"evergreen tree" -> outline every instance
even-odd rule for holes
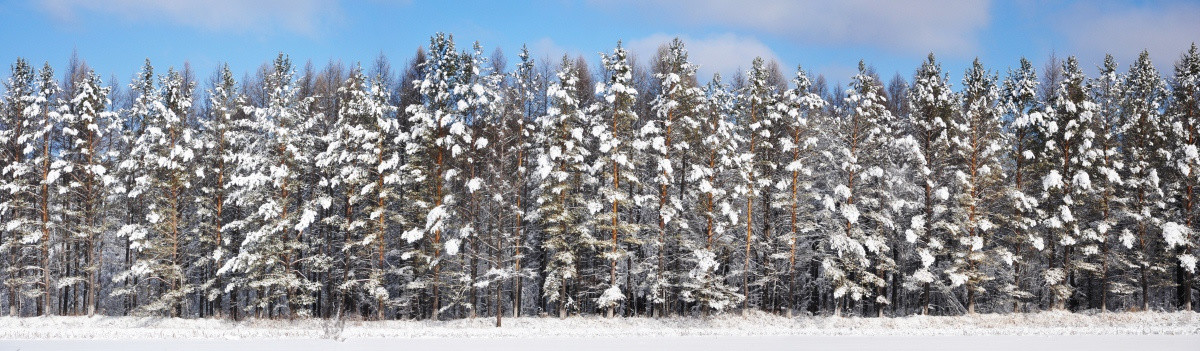
[[[22,140],[27,127],[33,124],[32,117],[25,112],[36,100],[36,89],[33,70],[23,58],[18,58],[11,68],[11,73],[5,83],[5,93],[0,105],[0,144],[3,148],[0,152],[0,159],[6,165],[0,174],[4,176],[0,181],[0,220],[12,224],[0,230],[0,261],[6,265],[2,273],[10,316],[19,316],[19,297],[28,284],[24,268],[30,261],[23,242],[28,235],[37,233],[24,233],[31,228],[21,225],[31,219],[26,217],[29,205],[27,192],[33,187],[31,173],[24,166],[26,154]]]
[[[630,254],[626,246],[640,244],[640,238],[635,237],[639,226],[631,221],[629,210],[635,199],[630,189],[641,185],[636,172],[640,163],[635,157],[646,148],[645,143],[636,141],[634,133],[638,116],[633,110],[638,93],[633,84],[631,69],[628,60],[628,53],[619,42],[612,54],[603,56],[603,65],[610,77],[607,82],[597,85],[598,100],[588,111],[604,123],[592,131],[599,144],[596,165],[604,170],[604,178],[600,188],[600,194],[610,207],[596,217],[598,230],[612,236],[610,241],[598,242],[598,250],[605,251],[600,255],[609,262],[609,281],[602,294],[596,300],[598,307],[606,309],[607,317],[613,317],[615,308],[626,299],[626,293],[622,292],[618,280],[618,262]]]
[[[1044,161],[1048,166],[1048,171],[1042,178],[1042,200],[1040,204],[1044,215],[1041,225],[1046,229],[1051,246],[1049,254],[1050,267],[1044,271],[1043,277],[1051,295],[1052,307],[1063,310],[1076,291],[1076,273],[1090,268],[1086,261],[1072,259],[1081,253],[1088,255],[1095,253],[1085,249],[1076,253],[1076,248],[1093,245],[1095,240],[1087,237],[1082,221],[1086,220],[1086,200],[1092,188],[1091,172],[1096,154],[1093,152],[1095,133],[1091,128],[1098,107],[1089,97],[1085,78],[1074,57],[1068,57],[1063,66],[1063,79],[1056,88],[1046,110],[1046,117],[1039,126]]]
[[[416,225],[401,235],[410,244],[420,242],[421,247],[407,255],[424,274],[411,287],[420,289],[429,288],[431,317],[436,320],[443,307],[441,299],[443,282],[440,276],[443,260],[457,255],[464,235],[470,233],[460,231],[456,223],[460,218],[457,213],[458,201],[453,192],[454,187],[465,183],[457,162],[472,143],[464,115],[467,102],[460,103],[465,86],[461,84],[462,72],[462,60],[455,50],[452,38],[440,33],[431,38],[428,60],[423,64],[424,77],[413,84],[420,88],[421,103],[407,106],[409,129],[403,136],[408,162],[400,171],[412,179],[415,190],[407,193]]]
[[[548,256],[543,290],[548,302],[556,303],[559,317],[565,319],[569,308],[577,308],[578,304],[567,291],[573,279],[577,278],[577,252],[582,242],[596,241],[585,224],[589,217],[599,213],[597,206],[589,206],[580,190],[585,183],[594,182],[586,170],[585,158],[589,156],[590,151],[584,148],[587,123],[575,92],[577,76],[568,57],[564,56],[557,74],[558,80],[550,85],[547,91],[548,99],[547,115],[538,118],[536,140],[536,170],[538,187],[536,191],[535,210],[530,219],[540,223],[544,237],[542,245]]]
[[[937,257],[944,255],[954,230],[948,210],[951,204],[950,191],[953,180],[952,176],[956,170],[950,159],[951,147],[950,126],[958,99],[950,87],[948,76],[941,71],[941,66],[931,53],[917,72],[907,97],[911,129],[916,141],[912,152],[918,174],[917,179],[923,191],[920,203],[920,213],[913,217],[909,229],[905,232],[907,241],[914,244],[921,265],[910,277],[921,286],[921,314],[928,314],[931,297],[931,285],[936,281],[942,267],[934,267]]]
[[[1094,153],[1095,163],[1090,176],[1094,180],[1090,195],[1086,202],[1093,204],[1089,216],[1094,218],[1083,232],[1097,245],[1089,246],[1087,250],[1098,250],[1098,254],[1093,256],[1090,263],[1099,265],[1091,269],[1094,273],[1091,278],[1100,279],[1099,300],[1102,305],[1107,301],[1109,286],[1110,262],[1113,258],[1110,242],[1114,239],[1118,223],[1117,212],[1119,205],[1129,201],[1116,189],[1124,185],[1119,173],[1124,172],[1125,163],[1118,159],[1118,149],[1120,140],[1121,96],[1124,88],[1122,76],[1116,72],[1117,65],[1111,55],[1106,55],[1105,61],[1100,71],[1100,75],[1092,80],[1090,93],[1097,106],[1097,114],[1094,119],[1095,143]],[[1107,309],[1105,305],[1101,307],[1102,311]]]
[[[1160,269],[1164,261],[1158,259],[1154,249],[1155,237],[1150,232],[1155,229],[1178,225],[1169,214],[1164,180],[1170,173],[1166,167],[1170,158],[1166,151],[1170,147],[1167,138],[1170,128],[1162,113],[1166,98],[1166,84],[1150,60],[1147,52],[1143,51],[1126,76],[1122,77],[1114,75],[1115,67],[1106,63],[1102,75],[1107,80],[1122,79],[1121,83],[1107,82],[1099,86],[1118,86],[1117,96],[1104,99],[1105,112],[1115,109],[1119,116],[1120,147],[1122,156],[1118,161],[1123,167],[1108,172],[1102,176],[1119,181],[1120,186],[1113,190],[1122,201],[1117,203],[1119,216],[1131,223],[1120,231],[1120,236],[1113,235],[1105,238],[1118,240],[1113,244],[1105,243],[1102,248],[1115,259],[1105,261],[1102,267],[1105,289],[1101,296],[1102,309],[1107,310],[1107,292],[1112,291],[1121,295],[1128,295],[1140,290],[1141,308],[1146,311],[1149,307],[1149,273]],[[1115,264],[1119,267],[1137,268],[1138,273],[1109,286],[1109,264]],[[1135,291],[1133,284],[1139,285]]]
[[[753,261],[755,254],[754,250],[762,240],[754,236],[756,221],[755,202],[760,202],[760,211],[765,214],[759,217],[762,222],[763,232],[759,235],[770,235],[765,231],[770,230],[767,216],[770,197],[768,193],[774,166],[770,141],[772,122],[781,118],[774,110],[774,88],[768,81],[769,73],[764,62],[760,57],[756,57],[748,74],[748,85],[743,88],[738,99],[738,125],[746,145],[738,157],[740,176],[738,193],[746,198],[745,225],[747,231],[743,242],[745,246],[741,275],[742,275],[743,314],[748,313],[750,301],[754,298],[750,293],[751,282],[756,269],[752,265],[762,263]]]
[[[681,282],[681,295],[684,301],[697,303],[706,315],[711,311],[723,311],[746,298],[727,282],[720,268],[722,255],[726,257],[733,249],[733,232],[738,224],[739,214],[732,182],[727,182],[739,172],[736,161],[740,139],[736,127],[728,117],[734,110],[734,98],[718,74],[706,86],[702,112],[703,120],[700,130],[703,136],[697,146],[701,159],[686,172],[689,182],[696,182],[699,205],[703,234],[702,239],[685,241],[684,247],[691,254],[684,256],[685,267],[690,267],[687,277]]]
[[[230,191],[231,177],[236,167],[239,143],[235,136],[234,128],[246,116],[239,107],[245,104],[244,97],[236,91],[238,85],[227,63],[221,67],[209,92],[208,115],[200,123],[200,133],[197,137],[203,147],[198,156],[200,171],[196,174],[204,178],[197,190],[196,209],[197,224],[200,246],[196,266],[201,267],[203,280],[198,287],[203,301],[211,303],[208,308],[201,310],[201,316],[208,315],[221,316],[225,310],[226,296],[224,276],[216,274],[226,258],[237,251],[231,230],[226,227],[234,212],[230,205]]]
[[[949,127],[952,159],[960,165],[954,172],[952,178],[955,196],[950,206],[951,239],[948,243],[951,261],[946,273],[953,287],[963,285],[966,292],[966,313],[975,313],[978,296],[988,292],[988,283],[995,278],[991,273],[999,262],[1011,263],[1014,258],[1004,245],[996,245],[995,232],[1002,217],[1010,215],[1003,210],[1001,199],[1003,194],[1005,137],[996,76],[985,69],[977,58],[965,74],[961,112],[954,115]]]
[[[279,315],[304,316],[310,312],[302,307],[314,302],[311,293],[319,288],[319,284],[310,280],[300,269],[305,249],[302,237],[310,225],[315,222],[317,213],[312,204],[301,204],[296,197],[300,190],[299,147],[304,136],[300,133],[307,123],[293,78],[293,70],[290,59],[280,53],[263,83],[264,106],[250,108],[251,116],[242,123],[243,132],[253,133],[245,139],[245,148],[237,155],[238,167],[231,179],[233,204],[245,209],[242,216],[227,225],[232,229],[246,233],[237,254],[224,263],[218,274],[234,274],[227,289],[240,288],[253,292],[253,298],[246,307],[266,317]]]
[[[1197,261],[1196,247],[1200,247],[1195,234],[1200,223],[1197,219],[1200,208],[1197,204],[1200,200],[1196,192],[1200,182],[1200,136],[1200,52],[1194,42],[1188,51],[1175,63],[1175,72],[1172,87],[1172,98],[1169,110],[1172,127],[1168,138],[1171,142],[1170,154],[1175,161],[1172,169],[1176,179],[1171,185],[1178,207],[1178,214],[1174,218],[1183,226],[1175,225],[1161,227],[1162,234],[1170,256],[1178,263],[1176,270],[1176,278],[1179,288],[1177,292],[1180,308],[1191,310],[1193,304],[1191,294]]]
[[[652,302],[656,304],[655,314],[671,313],[668,305],[673,300],[669,294],[681,280],[674,275],[672,268],[677,266],[676,261],[681,246],[686,239],[685,233],[693,232],[685,213],[685,204],[695,201],[695,192],[684,178],[695,155],[691,148],[691,143],[699,138],[701,119],[698,112],[704,92],[696,85],[695,74],[696,66],[689,62],[688,53],[682,41],[676,37],[659,59],[659,72],[655,72],[655,78],[659,83],[657,96],[651,103],[654,116],[640,129],[641,139],[649,142],[651,155],[648,167],[653,175],[652,182],[658,188],[656,209],[658,220],[658,234],[652,245],[656,253],[653,276],[649,278],[649,295]]]
[[[512,150],[508,152],[513,158],[513,182],[511,191],[513,196],[513,269],[513,293],[512,300],[514,317],[520,317],[523,309],[524,278],[532,273],[522,265],[525,258],[523,251],[527,246],[527,217],[525,217],[527,205],[528,184],[533,180],[528,163],[534,150],[535,136],[538,126],[534,121],[537,84],[541,77],[535,72],[534,61],[525,45],[519,54],[521,62],[512,74],[513,83],[509,87],[508,101],[512,106],[508,112],[511,119],[509,124],[513,131]]]
[[[192,163],[196,156],[191,128],[186,125],[185,119],[190,112],[192,102],[191,93],[194,84],[184,81],[182,75],[172,69],[162,78],[158,95],[149,97],[149,112],[142,121],[144,130],[135,141],[130,155],[139,161],[134,167],[143,174],[136,178],[133,191],[148,201],[144,227],[130,233],[131,247],[139,254],[127,274],[142,279],[151,287],[153,301],[140,307],[151,312],[163,311],[174,318],[182,314],[183,302],[194,287],[186,281],[186,274],[184,246],[190,241],[184,217],[188,209],[184,200],[186,193],[192,188],[193,174]],[[130,277],[118,277],[122,281]]]
[[[63,222],[70,224],[64,230],[66,244],[82,257],[76,257],[75,267],[61,276],[56,284],[58,288],[72,291],[73,299],[82,303],[72,304],[74,308],[85,307],[88,315],[95,314],[97,304],[101,256],[100,245],[110,228],[106,219],[108,187],[115,179],[106,171],[112,167],[113,156],[105,151],[106,139],[120,130],[114,112],[107,111],[109,87],[105,87],[98,76],[85,66],[80,71],[65,112],[62,116],[64,142],[59,154],[62,161],[52,163],[49,178],[54,179],[56,172],[65,178],[56,191],[64,197],[66,202],[62,208]]]
[[[339,309],[369,301],[373,302],[377,318],[382,318],[390,295],[384,285],[384,280],[387,269],[385,235],[395,217],[386,203],[395,193],[390,189],[398,179],[392,173],[398,162],[398,155],[384,145],[385,141],[390,144],[397,126],[394,120],[386,118],[389,108],[386,102],[386,95],[377,82],[368,87],[367,78],[360,67],[356,67],[339,90],[340,103],[333,129],[326,136],[329,147],[317,157],[316,167],[335,170],[332,179],[326,180],[329,187],[340,189],[343,213],[334,215],[324,220],[335,222],[344,240],[334,247],[339,247],[343,260],[340,265],[341,283],[337,288]]]
[[[47,137],[52,125],[48,115],[55,106],[50,99],[58,88],[50,73],[49,85],[41,90],[38,84],[48,84],[43,76],[41,82],[37,81],[34,69],[21,57],[11,67],[11,74],[5,84],[5,92],[0,113],[0,144],[3,148],[1,156],[5,166],[0,171],[0,216],[6,224],[0,231],[0,255],[5,266],[2,272],[10,316],[21,316],[21,306],[26,298],[33,298],[41,313],[42,300],[37,299],[45,288],[37,286],[41,279],[38,244],[44,240],[48,241],[48,233],[43,233],[38,212],[44,194],[39,192],[42,174],[37,172],[39,165],[49,157]]]
[[[1045,246],[1045,239],[1037,229],[1040,191],[1035,178],[1042,165],[1041,159],[1035,156],[1040,153],[1037,129],[1043,122],[1044,115],[1040,110],[1040,102],[1037,97],[1038,79],[1031,63],[1022,57],[1017,70],[1010,70],[1004,82],[1003,95],[1001,99],[1007,123],[1005,127],[1009,135],[1009,149],[1007,156],[1009,182],[1005,197],[1010,207],[1000,226],[1003,234],[997,239],[1013,251],[1011,279],[1001,289],[1013,302],[1013,312],[1022,311],[1022,304],[1032,297],[1033,284],[1024,282],[1022,268],[1036,263],[1035,251],[1041,251]]]
[[[810,90],[811,82],[803,68],[798,66],[796,76],[792,81],[793,88],[784,93],[777,109],[782,118],[778,127],[782,133],[774,133],[778,138],[775,143],[781,156],[782,172],[776,171],[776,180],[773,186],[776,190],[773,206],[788,212],[786,230],[783,235],[776,235],[773,245],[787,248],[787,254],[778,251],[770,257],[772,261],[786,261],[786,265],[771,262],[771,267],[778,271],[773,273],[779,292],[786,295],[786,312],[790,315],[797,306],[797,259],[803,247],[799,247],[802,236],[809,236],[821,229],[815,206],[819,194],[813,186],[815,181],[814,164],[818,162],[817,148],[819,131],[813,121],[826,104],[825,100]]]
[[[844,115],[830,123],[830,150],[825,154],[826,160],[835,166],[830,174],[829,189],[823,200],[824,210],[830,212],[835,224],[827,231],[829,254],[822,261],[822,269],[833,290],[834,314],[838,316],[847,305],[846,300],[858,301],[873,294],[870,288],[887,284],[877,269],[888,263],[882,254],[890,250],[877,227],[881,224],[874,218],[880,209],[880,193],[886,190],[883,183],[885,167],[880,161],[882,154],[876,151],[889,149],[893,135],[890,127],[893,117],[886,108],[881,86],[869,72],[865,64],[860,61],[858,74],[854,76],[844,101]]]

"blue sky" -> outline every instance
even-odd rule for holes
[[[124,85],[147,57],[160,69],[189,62],[200,77],[208,77],[220,62],[229,62],[236,72],[249,72],[282,50],[300,63],[311,59],[318,67],[330,60],[369,63],[382,51],[398,69],[434,32],[452,32],[463,49],[472,41],[480,41],[488,51],[501,46],[513,63],[520,46],[527,43],[538,59],[581,54],[593,61],[621,40],[640,57],[648,58],[655,47],[678,35],[684,39],[705,77],[717,71],[726,74],[748,66],[754,55],[778,60],[790,74],[798,64],[828,76],[831,82],[848,80],[860,58],[875,67],[885,79],[898,72],[909,77],[929,51],[937,54],[957,87],[962,72],[976,55],[991,69],[1002,72],[1024,55],[1040,67],[1053,50],[1058,56],[1077,55],[1091,73],[1109,51],[1124,66],[1146,48],[1164,74],[1192,41],[1200,41],[1200,1],[1027,1],[947,0],[888,1],[756,0],[722,1],[709,0],[515,1],[329,0],[173,0],[0,0],[0,61],[11,64],[18,56],[63,67],[73,49],[106,79],[115,75]]]

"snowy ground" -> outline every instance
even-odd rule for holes
[[[343,325],[325,321],[249,321],[237,323],[209,320],[101,317],[0,318],[0,351],[17,350],[244,350],[407,349],[436,350],[446,349],[499,350],[723,350],[751,348],[755,351],[781,349],[849,350],[879,348],[889,350],[1133,350],[1200,350],[1200,313],[1118,313],[1100,314],[1040,313],[1030,314],[953,317],[859,318],[802,317],[790,319],[758,313],[747,318],[732,315],[709,318],[651,318],[607,319],[597,317],[504,319],[505,327],[496,329],[491,318],[437,322],[419,321],[347,322]]]

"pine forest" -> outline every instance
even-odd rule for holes
[[[734,76],[700,77],[683,41],[675,39],[647,57],[635,57],[621,43],[597,57],[534,58],[525,47],[511,64],[502,51],[458,43],[449,34],[438,34],[396,70],[382,54],[376,62],[300,66],[284,53],[246,75],[225,65],[210,75],[146,62],[127,85],[102,78],[77,56],[59,70],[17,58],[4,82],[0,119],[0,312],[10,316],[87,315],[241,319],[437,320],[537,316],[664,317],[751,313],[877,317],[997,313],[1197,310],[1200,215],[1200,52],[1196,45],[1170,60],[1174,71],[1161,72],[1145,51],[1133,62],[1118,63],[1110,56],[1093,69],[1068,56],[1036,69],[1030,61],[975,63],[964,72],[945,72],[933,53],[911,74],[884,80],[864,61],[853,77],[825,77],[758,58]]]

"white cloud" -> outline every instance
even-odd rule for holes
[[[1081,62],[1100,64],[1105,54],[1110,53],[1123,65],[1131,64],[1142,50],[1148,50],[1155,63],[1160,69],[1169,69],[1173,63],[1192,43],[1200,40],[1200,4],[1187,2],[1154,3],[1150,2],[1139,5],[1130,5],[1107,1],[1087,1],[1076,3],[1067,9],[1056,21],[1056,29],[1062,33],[1072,54],[1079,55]],[[1172,74],[1168,70],[1162,74]]]
[[[789,72],[795,68],[790,67],[770,48],[755,38],[727,33],[707,37],[695,38],[685,35],[679,36],[683,41],[688,51],[690,61],[699,65],[697,77],[702,82],[706,81],[715,73],[720,73],[728,79],[735,71],[748,69],[754,57],[761,57],[766,61],[774,60],[780,63],[784,72]],[[643,38],[632,40],[627,43],[628,49],[643,60],[649,60],[655,53],[659,46],[667,44],[676,37],[660,33]]]
[[[308,35],[316,35],[323,25],[341,18],[341,10],[337,0],[168,0],[164,1],[150,0],[44,0],[41,7],[60,20],[73,21],[82,15],[101,13],[115,15],[131,21],[161,21],[215,31],[269,31],[277,29]]]
[[[929,0],[899,1],[850,0],[833,1],[819,0],[753,0],[733,1],[711,0],[643,0],[617,3],[644,7],[656,16],[675,16],[677,20],[688,24],[706,26],[716,24],[788,38],[804,44],[835,45],[867,45],[907,54],[919,54],[931,51],[943,54],[966,56],[975,54],[980,46],[978,35],[989,24],[989,0],[969,0],[951,1]],[[614,5],[593,3],[601,7]]]

